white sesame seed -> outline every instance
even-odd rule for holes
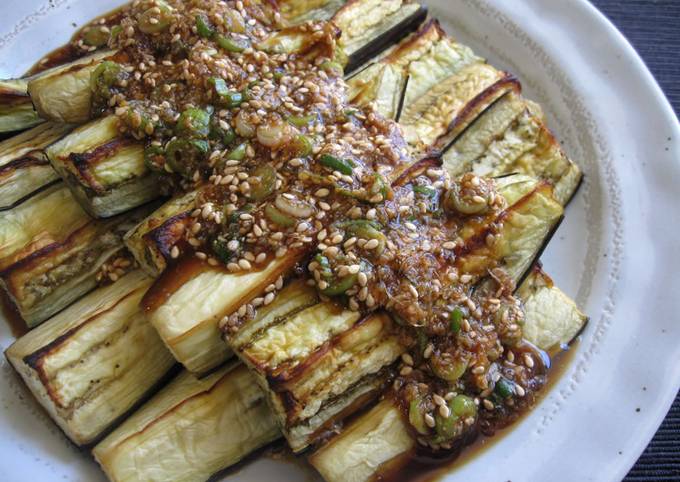
[[[379,245],[379,241],[376,239],[372,239],[368,241],[364,246],[365,249],[370,250],[377,248]]]
[[[429,414],[425,414],[424,418],[425,422],[428,427],[433,428],[435,427],[435,421],[434,417],[430,414],[428,413]]]
[[[361,267],[359,264],[355,264],[348,267],[348,269],[349,273],[353,274],[357,274],[361,269]]]
[[[433,400],[435,404],[439,406],[444,405],[446,405],[446,400],[445,402],[444,398],[437,394],[434,394],[433,396]]]
[[[449,408],[446,404],[443,404],[439,405],[439,413],[444,419],[449,418],[451,412]]]
[[[410,354],[406,353],[403,353],[401,356],[402,361],[407,365],[412,366],[414,363],[414,361]]]
[[[244,270],[250,270],[251,268],[251,264],[248,260],[244,259],[240,259],[238,262],[239,267]]]
[[[524,357],[524,364],[529,368],[533,368],[535,364],[534,365],[534,361],[531,355],[527,353],[525,353],[523,359]]]
[[[494,408],[494,404],[488,399],[484,399],[483,402],[483,406],[488,410],[493,410]]]
[[[404,366],[400,371],[400,375],[405,376],[407,376],[412,373],[413,369],[411,366]]]
[[[264,305],[266,306],[273,302],[273,301],[275,298],[276,294],[272,292],[269,292],[264,298]]]

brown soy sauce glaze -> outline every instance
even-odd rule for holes
[[[12,334],[16,339],[27,333],[29,329],[26,323],[21,316],[5,291],[3,290],[0,294],[0,309],[5,320]]]
[[[77,60],[92,53],[96,50],[102,48],[106,48],[105,44],[97,47],[93,46],[88,46],[83,40],[84,36],[88,29],[93,28],[105,28],[110,29],[119,24],[125,6],[122,6],[108,13],[94,19],[76,31],[68,43],[50,52],[35,63],[23,76],[31,76],[55,67],[69,63]]]
[[[575,352],[576,341],[573,345],[561,347],[550,355],[542,351],[542,358],[544,362],[549,362],[544,385],[537,391],[531,404],[516,412],[512,420],[508,420],[504,423],[499,423],[495,426],[487,426],[485,432],[478,426],[465,438],[461,439],[451,450],[441,453],[435,453],[420,446],[389,461],[379,468],[373,478],[373,482],[430,482],[438,480],[453,472],[458,468],[480,456],[489,448],[498,442],[529,414],[534,407],[541,402],[559,380],[570,364]]]

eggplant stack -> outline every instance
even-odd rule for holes
[[[149,212],[149,208],[141,208],[131,213],[101,221],[90,218],[75,200],[70,191],[61,181],[48,185],[11,209],[0,212],[0,282],[14,305],[29,327],[35,326],[91,290],[101,281],[103,272],[110,263],[122,268],[130,267],[131,261],[124,251],[123,236],[135,223]]]
[[[18,340],[6,352],[7,358],[24,380],[36,398],[70,439],[79,446],[90,445],[97,440],[159,386],[171,371],[176,362],[164,346],[154,329],[148,324],[138,304],[152,280],[137,269],[114,283],[93,292]]]
[[[310,462],[328,482],[362,482],[372,480],[380,476],[388,477],[403,470],[417,451],[417,444],[396,400],[388,396],[342,429],[340,433],[332,437],[309,457]],[[534,269],[518,289],[518,295],[524,304],[526,315],[524,329],[525,340],[552,355],[556,354],[577,336],[587,322],[587,318],[564,293],[554,286],[552,280],[539,269]],[[454,417],[459,417],[456,413],[456,397],[449,401]],[[521,393],[513,387],[508,397],[519,397]]]
[[[306,252],[288,252],[284,259],[277,259],[262,270],[242,275],[235,275],[221,268],[194,261],[183,263],[162,275],[145,301],[148,316],[178,360],[189,370],[197,374],[205,374],[227,360],[232,354],[221,339],[217,323],[254,299],[263,296],[267,288],[289,273],[296,264],[302,261]],[[200,192],[193,192],[169,201],[126,235],[126,245],[144,269],[154,277],[163,272],[172,259],[172,247],[187,244],[187,227],[195,213]],[[375,56],[386,47],[385,36],[393,42],[415,29],[425,16],[422,7],[414,3],[389,1],[385,2],[389,7],[369,17],[366,29],[356,30],[359,39],[352,45],[364,45],[355,52],[370,52]],[[333,16],[338,23],[351,22],[351,18],[360,18],[367,8],[376,2],[364,0],[349,2]],[[283,34],[273,37],[282,42]],[[349,54],[351,62],[355,54]],[[205,286],[214,286],[210,291]]]
[[[391,397],[373,405],[397,373],[400,356],[409,349],[389,311],[361,312],[348,310],[317,292],[295,269],[309,259],[309,251],[289,251],[260,269],[239,274],[194,258],[177,260],[176,247],[189,243],[188,228],[203,197],[201,188],[170,200],[150,215],[147,203],[160,195],[158,176],[145,159],[143,143],[125,135],[117,115],[100,118],[93,104],[92,76],[107,61],[124,61],[116,51],[102,50],[29,78],[0,82],[0,132],[40,125],[0,145],[0,280],[29,326],[36,325],[93,289],[108,267],[130,265],[121,238],[146,274],[137,269],[108,286],[100,287],[13,344],[6,355],[50,415],[77,445],[89,445],[100,439],[161,385],[179,361],[186,369],[94,448],[94,455],[111,481],[203,481],[284,434],[294,452],[318,446],[352,414],[357,418],[312,455],[311,462],[327,480],[368,480],[386,467],[397,467],[414,448],[414,440]],[[428,169],[443,166],[452,177],[468,172],[492,177],[507,206],[496,218],[464,228],[455,266],[483,287],[489,268],[500,265],[518,284],[527,317],[524,333],[527,341],[549,351],[572,340],[587,320],[541,270],[530,270],[562,218],[563,208],[577,190],[582,171],[568,159],[546,126],[540,108],[521,96],[519,82],[446,35],[435,20],[423,23],[427,13],[419,3],[396,0],[278,1],[285,28],[267,39],[269,50],[285,49],[297,33],[294,26],[309,20],[330,19],[342,30],[340,41],[351,101],[360,106],[369,106],[400,124],[416,162],[389,179],[396,186],[408,185]],[[260,304],[257,315],[225,336],[220,328],[249,304]],[[235,353],[243,363],[223,365]],[[263,300],[275,290],[279,295],[265,306]],[[494,229],[494,243],[481,242]]]
[[[228,332],[227,341],[236,354],[254,371],[267,396],[287,441],[295,452],[302,451],[324,434],[324,430],[364,405],[381,392],[389,378],[389,367],[407,348],[400,340],[399,334],[390,318],[382,313],[364,316],[359,312],[344,309],[331,301],[318,301],[313,289],[297,281],[287,286],[269,306],[259,310],[254,318],[242,325],[236,333]],[[496,220],[462,230],[465,237],[456,262],[459,270],[481,278],[493,266],[501,264],[514,279],[520,279],[536,258],[542,247],[561,219],[562,207],[555,201],[549,184],[520,174],[497,179],[498,191],[509,207],[499,215],[503,227],[495,233],[495,243],[491,246],[480,243]]]

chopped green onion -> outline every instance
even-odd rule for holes
[[[238,107],[245,101],[244,94],[240,92],[236,91],[228,91],[220,95],[220,103],[228,108],[234,108]]]
[[[453,333],[457,334],[461,329],[461,325],[464,315],[463,311],[457,307],[450,313],[450,328]]]
[[[208,84],[213,87],[215,93],[221,96],[228,94],[230,92],[224,79],[217,77],[210,77],[208,80]]]
[[[293,140],[293,144],[295,153],[297,157],[306,157],[312,154],[313,150],[313,146],[312,141],[310,137],[302,134],[298,134]]]
[[[200,161],[205,157],[209,150],[209,143],[205,140],[177,138],[170,141],[165,148],[166,162],[173,171],[185,175],[190,175],[197,166]]]
[[[91,46],[100,47],[107,44],[110,37],[110,31],[105,31],[103,26],[92,26],[84,33],[83,38],[84,43]]]
[[[504,400],[514,395],[514,383],[507,379],[502,376],[496,383],[494,389],[494,393]]]
[[[327,296],[336,296],[344,294],[348,290],[357,282],[358,274],[348,274],[348,275],[338,280],[336,279],[330,282],[329,281],[329,286],[325,289],[321,290],[321,293]]]
[[[98,65],[92,73],[90,79],[90,87],[95,96],[101,99],[109,99],[113,93],[112,90],[115,85],[127,75],[121,65],[115,62],[107,60]]]
[[[248,143],[245,142],[240,144],[230,151],[227,155],[227,160],[236,160],[240,161],[244,159],[247,151]]]
[[[152,171],[162,171],[162,165],[158,162],[164,160],[164,156],[165,150],[160,146],[154,145],[150,145],[145,148],[144,153],[144,162],[147,168]]]
[[[437,191],[435,189],[425,186],[421,186],[417,185],[413,187],[413,191],[418,194],[421,194],[427,197],[433,197],[435,196]]]
[[[325,61],[318,66],[327,73],[337,75],[335,76],[342,77],[344,74],[344,70],[343,66],[339,63],[334,61]]]
[[[271,203],[268,203],[265,207],[264,212],[267,219],[281,227],[292,227],[297,224],[297,220],[291,216],[287,215],[282,212]]]
[[[463,395],[457,395],[450,401],[449,405],[453,414],[459,417],[469,417],[477,415],[477,407],[475,404],[473,399],[467,396]]]
[[[237,254],[229,248],[228,245],[230,240],[225,239],[221,236],[217,236],[211,243],[211,248],[217,259],[223,263],[227,263],[231,261],[234,257]]]
[[[236,39],[229,36],[218,34],[215,40],[219,47],[229,52],[235,53],[239,53],[244,51],[249,45],[246,40]]]
[[[114,25],[116,26],[111,27],[111,38],[115,38],[114,39],[122,32],[122,26],[118,25]]]
[[[297,127],[304,127],[308,125],[317,119],[317,115],[312,114],[305,116],[290,116],[285,120],[291,124]]]
[[[467,369],[468,364],[468,360],[455,357],[455,356],[447,352],[433,354],[429,360],[429,364],[434,374],[438,377],[449,382],[455,382],[464,374]]]
[[[423,400],[421,396],[417,395],[414,399],[410,401],[409,406],[408,414],[409,422],[413,427],[419,434],[424,435],[428,434],[429,432],[428,428],[425,422],[422,404],[423,404]]]
[[[270,164],[265,164],[256,168],[253,172],[250,177],[258,180],[257,182],[253,181],[250,182],[251,188],[249,195],[250,198],[256,201],[260,201],[271,195],[274,192],[276,184],[276,171]]]
[[[140,15],[138,23],[139,28],[143,33],[150,34],[155,34],[165,31],[169,26],[172,19],[172,8],[164,0],[156,0],[155,4],[155,8],[149,8]]]
[[[215,30],[213,26],[210,22],[208,18],[205,14],[198,14],[195,18],[195,24],[198,35],[203,38],[212,38],[215,33]]]
[[[323,165],[332,169],[335,171],[336,170],[346,175],[351,175],[353,172],[353,164],[351,160],[340,159],[328,154],[324,154],[319,158],[319,162]]]
[[[192,137],[204,138],[208,136],[210,132],[210,124],[211,116],[208,111],[197,108],[190,108],[182,112],[175,127],[175,131],[176,135],[189,138]]]

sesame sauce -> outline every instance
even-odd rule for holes
[[[121,134],[144,141],[147,167],[162,174],[166,193],[199,192],[181,239],[168,252],[177,265],[190,265],[192,270],[218,266],[233,274],[256,270],[285,257],[298,256],[304,260],[294,272],[308,277],[323,299],[335,298],[354,311],[388,310],[400,326],[403,342],[412,348],[401,360],[392,389],[421,447],[435,453],[454,452],[461,441],[506,425],[534,403],[535,394],[545,383],[547,367],[537,350],[522,342],[523,308],[513,294],[515,285],[494,261],[495,235],[501,227],[505,201],[496,191],[494,181],[468,174],[454,180],[434,163],[423,162],[411,154],[398,125],[374,112],[371,106],[362,108],[349,104],[342,70],[343,56],[336,43],[341,33],[332,23],[319,21],[288,27],[269,3],[143,0],[133,2],[109,18],[84,28],[70,47],[87,52],[105,46],[118,52],[92,74],[95,115],[113,114],[119,117]],[[263,304],[270,304],[283,285],[283,276],[255,303],[245,304],[220,324],[227,337]]]

